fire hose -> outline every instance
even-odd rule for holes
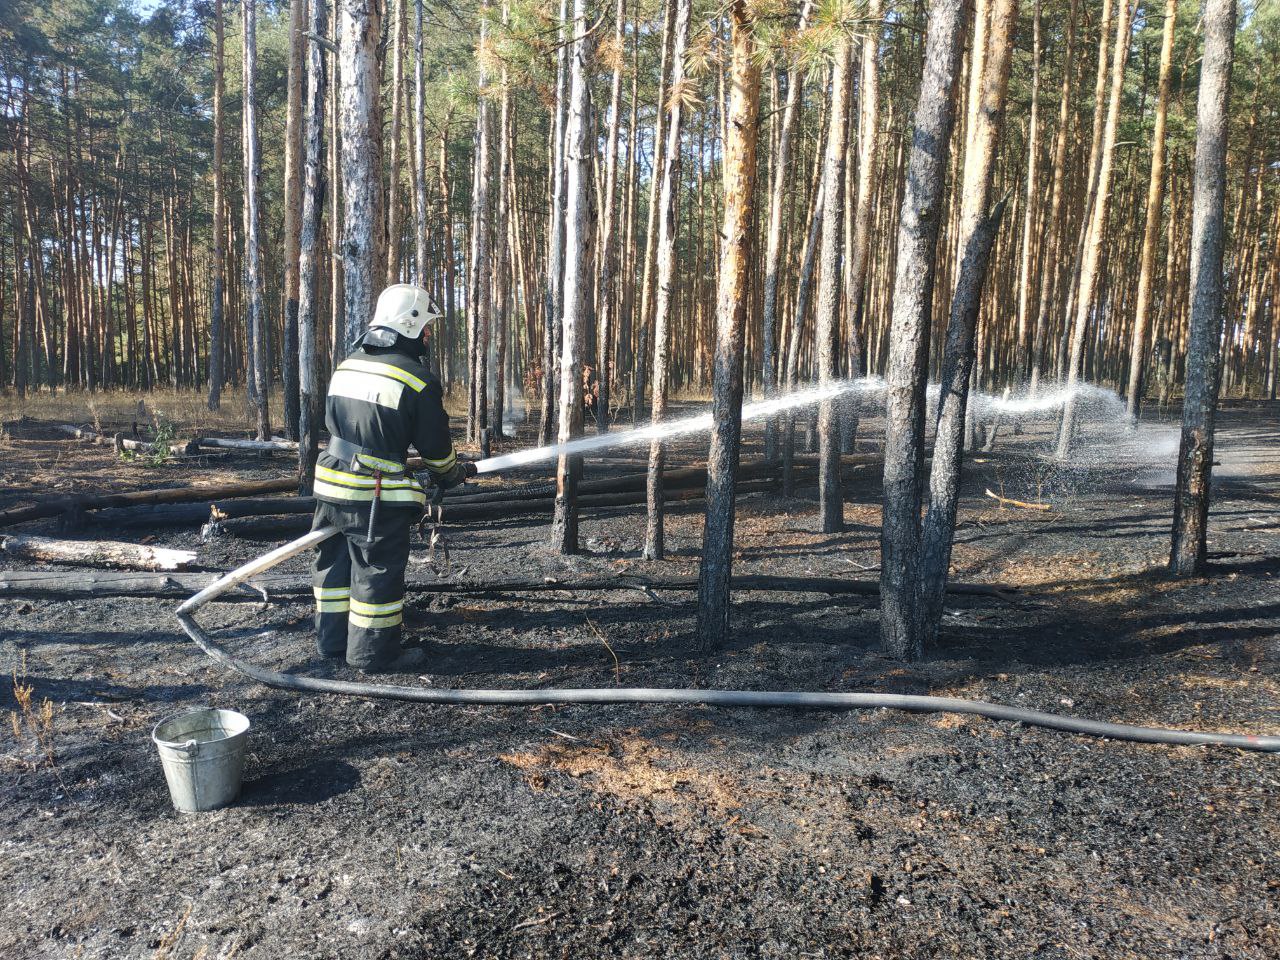
[[[518,706],[577,704],[615,705],[640,703],[809,710],[843,710],[865,708],[885,708],[916,712],[941,712],[974,715],[1096,737],[1168,745],[1216,745],[1254,751],[1280,752],[1280,736],[1188,731],[1104,722],[968,699],[935,696],[858,692],[712,690],[687,688],[557,688],[517,690],[419,687],[346,681],[291,675],[263,668],[235,658],[211,638],[193,616],[201,607],[293,556],[313,548],[339,531],[327,525],[273,550],[220,577],[181,604],[175,613],[184,630],[200,649],[217,663],[272,688],[433,704]]]

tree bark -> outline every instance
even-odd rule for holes
[[[1129,0],[1119,0],[1115,23],[1115,42],[1112,48],[1111,89],[1104,131],[1102,135],[1095,186],[1091,194],[1079,282],[1075,295],[1074,316],[1071,326],[1070,349],[1066,373],[1065,398],[1056,451],[1058,460],[1065,460],[1069,454],[1075,428],[1075,389],[1080,378],[1084,344],[1089,318],[1098,305],[1096,301],[1102,266],[1103,243],[1111,195],[1111,178],[1124,76],[1131,41],[1129,15],[1132,9]]]
[[[753,18],[748,0],[732,0],[729,9],[731,28],[730,69],[732,84],[723,157],[724,190],[723,245],[717,294],[716,337],[713,365],[712,429],[709,453],[703,552],[699,570],[697,633],[703,650],[718,649],[730,634],[730,583],[735,512],[735,487],[738,474],[743,384],[743,344],[749,301],[749,275],[751,270],[760,79],[760,69],[756,59]]]
[[[1136,422],[1140,414],[1143,390],[1143,376],[1146,359],[1148,332],[1150,328],[1151,296],[1155,262],[1163,213],[1166,146],[1166,123],[1172,85],[1172,59],[1177,0],[1166,0],[1159,71],[1158,96],[1152,138],[1151,170],[1147,198],[1146,217],[1139,268],[1126,395],[1128,417]]]
[[[925,44],[923,77],[913,119],[913,132],[899,223],[888,366],[886,372],[887,387],[883,517],[881,540],[881,636],[886,652],[899,659],[917,660],[922,652],[922,637],[915,607],[920,558],[920,516],[924,443],[925,392],[938,233],[955,106],[953,92],[960,55],[964,16],[963,0],[936,0],[930,11]]]
[[[392,116],[390,128],[389,175],[386,209],[386,222],[387,248],[385,268],[385,286],[400,282],[402,278],[401,259],[403,228],[401,218],[402,207],[401,192],[401,169],[403,165],[402,142],[404,90],[404,50],[405,0],[391,0],[392,34],[390,42],[390,51],[392,75],[390,89]]]
[[[491,321],[492,289],[491,195],[490,184],[492,177],[492,130],[489,79],[487,67],[488,17],[481,17],[478,59],[479,67],[478,85],[480,93],[477,104],[474,163],[471,253],[469,290],[473,293],[467,312],[468,323],[469,373],[468,439],[474,443],[480,443],[482,431],[488,426],[487,379],[488,344]]]
[[[214,183],[211,217],[212,223],[213,269],[210,311],[210,341],[208,409],[217,411],[220,407],[221,391],[225,377],[224,370],[225,339],[224,318],[225,222],[223,218],[224,194],[224,177],[223,172],[225,31],[223,15],[223,0],[214,0],[214,29],[213,154],[212,159]],[[126,301],[132,303],[132,297],[126,292]]]
[[[380,275],[377,262],[378,236],[382,227],[381,102],[376,48],[380,32],[380,4],[375,0],[339,0],[339,50],[341,155],[344,210],[342,226],[342,254],[344,293],[343,340],[348,347],[371,320],[377,293],[375,287]]]
[[[936,432],[930,475],[928,510],[923,523],[917,601],[914,612],[918,625],[918,641],[922,647],[933,645],[940,624],[958,505],[968,394],[975,363],[975,335],[991,249],[998,231],[1005,200],[988,212],[997,146],[1002,129],[1017,12],[1017,0],[993,0],[988,8],[987,52],[977,90],[974,119],[966,149],[963,177],[959,241],[962,255],[947,329],[940,381]]]
[[[327,0],[309,0],[309,33],[312,38],[306,47],[306,70],[304,184],[302,202],[299,259],[299,384],[300,390],[299,445],[299,489],[304,495],[310,492],[319,450],[319,435],[323,426],[325,393],[321,356],[318,275],[322,252],[321,233],[325,188],[324,107],[326,95],[324,49],[317,39],[327,34]]]
[[[1236,0],[1207,0],[1202,12],[1205,38],[1198,98],[1190,267],[1190,320],[1182,426],[1175,494],[1170,569],[1179,576],[1195,575],[1205,567],[1207,549],[1207,527],[1219,374],[1219,358],[1222,327],[1224,216],[1230,89],[1236,21]]]
[[[617,187],[619,134],[626,12],[626,0],[616,0],[612,55],[614,59],[611,82],[609,116],[605,148],[605,184],[600,206],[601,222],[596,290],[597,335],[596,342],[596,362],[598,389],[596,401],[596,428],[601,434],[609,430],[611,396],[614,373],[611,355],[617,299],[615,293],[617,266]]]
[[[566,35],[566,22],[568,18],[568,0],[560,0],[556,83],[555,112],[552,124],[551,181],[546,279],[539,441],[543,446],[550,443],[556,421],[556,397],[559,379],[557,347],[560,343],[564,297],[565,239],[565,204],[564,147],[567,121],[570,40]]]
[[[259,185],[259,145],[257,111],[255,102],[256,46],[256,0],[243,0],[243,75],[244,79],[242,140],[244,159],[244,282],[247,305],[247,325],[252,334],[253,380],[258,439],[265,440],[270,438],[269,408],[270,362],[267,350],[267,323],[263,311],[263,295],[260,256],[258,195]]]
[[[787,74],[788,82],[770,188],[769,214],[763,276],[762,385],[766,398],[777,393],[779,340],[779,280],[784,265],[783,246],[784,201],[790,176],[792,146],[796,121],[800,111],[805,73],[799,63],[792,63]],[[770,419],[765,426],[765,459],[777,458],[778,420]],[[802,34],[806,31],[813,8],[813,0],[805,0],[801,10],[797,33]]]
[[[823,181],[823,220],[821,237],[820,276],[815,323],[818,381],[821,386],[830,386],[838,377],[839,328],[845,189],[845,169],[849,123],[852,41],[843,34],[837,39],[832,70],[828,132],[825,147]],[[821,401],[818,413],[819,443],[819,507],[822,532],[839,533],[843,528],[843,500],[840,481],[839,459],[840,455],[839,412],[843,405],[839,397]]]
[[[670,317],[675,301],[676,271],[677,205],[680,169],[683,99],[685,80],[685,60],[691,16],[692,0],[674,0],[677,4],[673,33],[671,87],[666,124],[667,143],[664,151],[659,190],[658,231],[656,252],[657,280],[653,330],[654,348],[651,421],[656,424],[665,419],[669,385],[669,362],[671,331]],[[643,554],[645,559],[658,560],[664,557],[663,476],[665,461],[665,444],[659,439],[651,444],[649,457],[646,536]]]
[[[304,28],[308,18],[308,0],[292,0],[290,6],[288,84],[285,141],[283,251],[284,264],[283,287],[284,324],[282,370],[284,401],[284,433],[290,440],[298,440],[300,418],[299,290],[300,274],[299,259],[302,204],[302,146],[303,134],[302,93],[304,82],[304,51],[307,45]]]
[[[564,153],[566,162],[565,193],[565,264],[563,286],[563,341],[560,377],[559,443],[564,444],[582,435],[583,415],[582,361],[586,327],[590,314],[591,280],[594,269],[591,261],[590,186],[594,140],[591,136],[590,80],[588,70],[592,47],[587,0],[574,0],[573,42],[569,51],[571,80]],[[580,455],[560,454],[557,470],[557,489],[551,539],[552,548],[564,555],[579,552],[577,487],[581,477],[582,460]]]
[[[65,563],[87,566],[150,571],[169,571],[188,570],[197,560],[196,552],[110,541],[67,541],[35,536],[1,535],[0,548],[7,554],[21,560],[51,563]]]

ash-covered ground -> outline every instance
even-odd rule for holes
[[[15,714],[0,751],[0,956],[90,958],[780,957],[1277,958],[1280,943],[1280,757],[1239,751],[1105,742],[973,718],[888,712],[816,713],[650,707],[456,708],[301,695],[264,688],[215,665],[179,632],[171,600],[106,598],[48,602],[0,596],[0,709]],[[735,595],[733,643],[714,656],[697,653],[692,594],[663,592],[413,597],[408,620],[433,657],[429,678],[404,682],[509,688],[614,685],[937,693],[1150,725],[1274,733],[1280,730],[1280,407],[1231,407],[1220,418],[1209,577],[1179,581],[1166,577],[1176,427],[1153,422],[1137,434],[1085,432],[1078,461],[1065,470],[1038,456],[1050,427],[1032,423],[969,460],[952,577],[1018,588],[1006,596],[952,596],[939,646],[920,664],[902,665],[880,654],[875,597],[746,592]],[[879,467],[849,473],[845,534],[817,534],[813,494],[754,493],[740,501],[735,572],[875,579],[879,553]],[[548,554],[545,519],[519,518],[449,528],[454,574],[461,581],[654,573],[640,557],[644,508],[588,511],[577,558]],[[254,723],[243,796],[233,808],[194,816],[172,811],[149,729],[161,716],[198,703],[237,708]],[[31,495],[287,474],[287,462],[243,459],[202,468],[150,468],[113,462],[110,450],[71,444],[28,422],[9,425],[2,508]],[[204,619],[238,656],[279,669],[355,678],[312,661],[307,602],[217,604]],[[672,506],[663,576],[697,571],[701,506]],[[202,566],[224,571],[270,545],[223,538],[199,546]],[[192,545],[193,529],[150,531],[153,543]],[[986,491],[1052,509],[1002,508]],[[74,536],[141,538],[88,525]],[[879,450],[872,423],[859,452]],[[420,547],[412,576],[430,576]],[[635,471],[616,461],[591,475]]]

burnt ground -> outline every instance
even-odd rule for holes
[[[47,601],[0,598],[0,665],[17,676],[0,687],[0,708],[16,716],[0,747],[0,956],[113,958],[772,957],[1280,957],[1280,770],[1276,756],[1213,748],[1169,748],[1093,740],[980,719],[890,712],[812,713],[630,707],[540,709],[431,707],[275,692],[218,668],[180,635],[169,599]],[[1135,723],[1258,732],[1280,728],[1280,407],[1228,408],[1221,416],[1209,577],[1174,582],[1161,569],[1168,547],[1174,429],[1153,423],[1135,444],[1093,437],[1083,461],[1064,473],[1034,455],[1048,428],[1008,437],[967,471],[954,577],[1019,587],[1014,597],[952,596],[939,647],[922,663],[902,666],[879,653],[875,597],[738,593],[733,643],[715,656],[697,654],[692,596],[672,593],[413,598],[409,623],[433,655],[430,683],[498,687],[635,685],[886,691],[959,695]],[[862,470],[847,490],[848,533],[816,534],[813,502],[757,493],[740,502],[736,571],[874,577],[878,554],[878,470]],[[642,509],[596,512],[583,521],[584,554],[568,560],[546,554],[544,522],[521,519],[451,529],[450,542],[460,579],[641,571]],[[181,816],[171,809],[149,730],[161,716],[196,703],[235,707],[254,722],[242,800],[221,812]],[[2,467],[6,507],[37,486],[77,490],[189,482],[214,475],[284,475],[286,462],[244,459],[197,469],[116,464],[107,451],[57,440],[29,421],[10,425]],[[216,605],[204,618],[238,654],[276,668],[350,675],[311,663],[306,603]],[[672,511],[668,574],[696,572],[701,515],[692,506]],[[199,548],[207,569],[226,569],[267,547],[223,538]],[[1048,512],[999,507],[986,490],[1053,505]],[[160,530],[154,543],[190,544],[192,530]],[[14,688],[33,688],[31,712],[24,715]]]

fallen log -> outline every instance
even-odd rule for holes
[[[0,537],[0,550],[14,557],[30,561],[153,571],[186,570],[195,564],[196,552],[112,541],[84,541],[62,540],[36,536],[6,535]]]
[[[308,517],[287,514],[267,516],[250,516],[217,520],[206,529],[207,537],[222,534],[249,539],[262,540],[299,536],[311,526]],[[516,516],[549,515],[555,506],[553,496],[535,500],[506,501],[471,504],[445,504],[443,520],[447,523],[461,523],[505,519]],[[605,508],[643,505],[646,501],[643,490],[579,496],[580,508]],[[701,487],[683,489],[666,489],[664,498],[667,502],[700,501],[704,495]],[[778,481],[771,479],[738,483],[738,493],[744,494],[777,489]]]
[[[170,504],[107,508],[93,511],[82,518],[94,526],[116,529],[173,527],[178,526],[198,526],[210,520],[210,505],[206,502],[185,504]],[[222,501],[228,503],[236,501]]]
[[[0,571],[0,598],[59,599],[94,597],[184,598],[214,582],[220,575],[205,573],[143,573],[92,571]],[[409,593],[475,596],[510,593],[651,591],[694,592],[697,588],[697,577],[646,577],[623,575],[567,581],[542,579],[502,580],[476,583],[409,579],[405,585]],[[738,591],[779,592],[877,596],[880,588],[877,580],[824,577],[791,577],[764,575],[734,576],[731,589]],[[223,595],[218,602],[258,601],[269,598],[312,597],[310,578],[287,574],[256,577],[236,592]],[[957,582],[946,586],[950,594],[986,596],[1016,603],[1019,587],[1012,585]]]
[[[200,437],[194,442],[201,447],[269,453],[269,452],[298,452],[298,442],[281,439],[276,439],[264,441],[206,437]]]
[[[51,498],[28,506],[0,511],[0,527],[82,511],[116,507],[157,504],[207,502],[212,500],[277,493],[297,489],[296,477],[282,479],[216,484],[207,484],[110,494]]]
[[[159,448],[156,444],[125,437],[118,433],[110,436],[96,432],[86,427],[78,427],[71,425],[55,425],[54,429],[72,436],[77,439],[97,445],[113,445],[118,452],[125,451],[152,454],[158,452]],[[171,442],[165,445],[166,455],[181,458],[190,457],[198,455],[197,440]]]
[[[446,514],[452,516],[459,507],[485,504],[505,505],[519,503],[540,503],[553,500],[555,495],[554,483],[528,485],[519,489],[495,489],[455,494],[449,490],[445,496]],[[310,513],[314,508],[314,500],[308,496],[293,499],[277,498],[243,499],[230,502],[215,502],[210,505],[210,516],[203,519],[221,520],[241,517],[283,515]],[[584,505],[590,505],[585,497],[641,493],[646,489],[646,475],[642,473],[582,482],[579,486],[579,494]],[[705,467],[672,469],[664,474],[664,490],[699,489],[705,482]],[[760,465],[743,473],[743,481],[770,473]],[[812,473],[812,466],[806,464],[801,471],[805,477]],[[625,503],[645,502],[641,500],[628,499]]]

